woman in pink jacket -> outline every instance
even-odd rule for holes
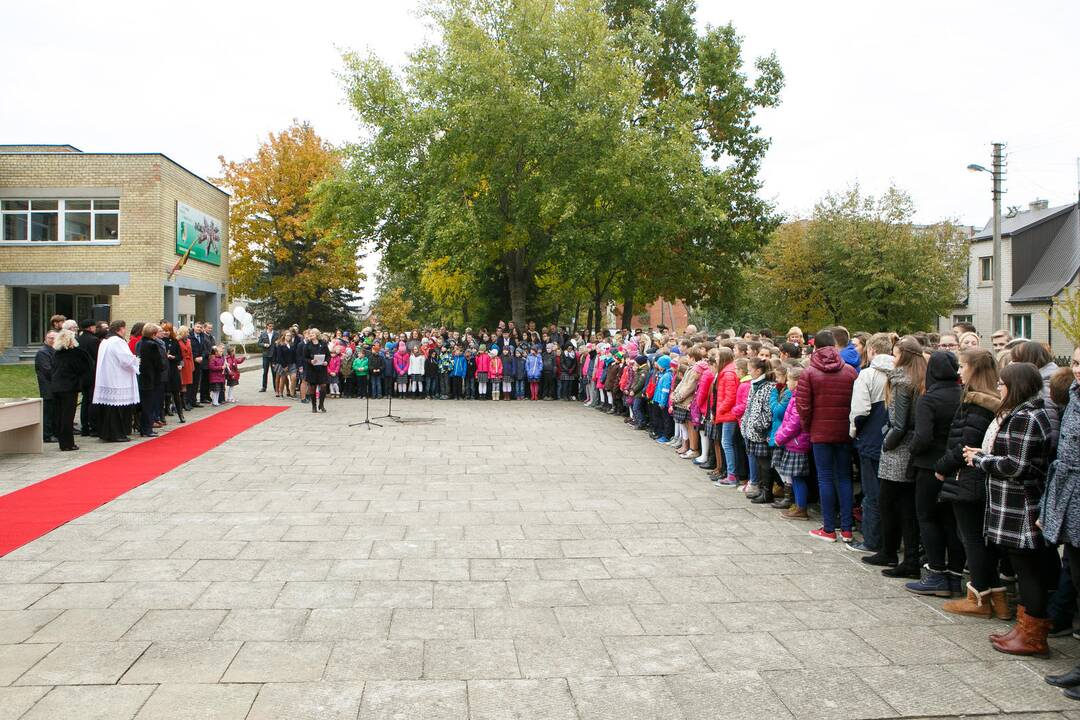
[[[699,434],[701,451],[699,456],[694,459],[694,463],[699,466],[707,465],[711,454],[712,447],[708,427],[711,420],[708,414],[713,383],[716,375],[716,360],[718,352],[715,348],[708,352],[704,367],[700,372],[700,377],[691,406],[691,421],[697,428]]]
[[[395,374],[398,397],[405,397],[408,389],[409,353],[407,343],[402,339],[397,342],[396,350],[393,356],[393,365]]]
[[[722,449],[727,475],[716,476],[715,482],[719,485],[726,486],[737,486],[736,472],[737,462],[735,438],[737,430],[737,420],[733,412],[736,403],[739,384],[739,378],[732,348],[720,347],[717,351],[717,365],[718,369],[714,383],[714,416],[711,436],[714,440],[718,440]],[[717,454],[717,466],[721,457]]]
[[[781,513],[782,517],[789,519],[808,520],[807,506],[808,498],[807,479],[810,473],[808,454],[811,450],[810,433],[803,429],[795,400],[799,392],[799,380],[804,368],[795,366],[788,368],[788,387],[793,393],[775,437],[776,446],[780,448],[780,453],[774,464],[774,468],[780,476],[784,484],[793,494],[793,505]]]

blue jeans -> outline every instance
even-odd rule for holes
[[[382,394],[382,375],[372,375],[370,378],[370,397],[374,399],[380,398]]]
[[[863,513],[862,520],[862,532],[865,548],[876,551],[881,548],[881,537],[879,499],[880,481],[878,477],[878,473],[880,458],[875,458],[859,455],[863,499],[861,504]]]
[[[515,398],[519,399],[524,398],[526,394],[525,385],[526,384],[524,379],[516,379],[514,382],[515,392]]]
[[[736,422],[723,422],[722,427],[721,446],[723,450],[728,475],[735,475],[736,471],[737,461],[735,452],[734,435],[736,427]]]
[[[749,446],[747,443],[748,471],[749,469],[749,483],[753,485],[757,485],[759,481],[758,478],[758,467],[756,457],[750,454],[749,450]]]
[[[837,504],[839,501],[840,523],[841,530],[850,532],[853,526],[852,510],[853,492],[851,473],[850,445],[846,443],[813,443],[812,449],[818,476],[819,493],[823,518],[823,529],[827,532],[835,531],[835,520],[837,512]]]

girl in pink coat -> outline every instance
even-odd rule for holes
[[[780,448],[778,456],[774,461],[774,468],[781,477],[786,489],[792,493],[793,503],[791,507],[781,513],[782,517],[789,519],[808,520],[807,507],[808,497],[807,480],[810,471],[808,455],[811,449],[810,433],[802,428],[796,401],[799,391],[799,379],[804,369],[798,366],[788,368],[788,386],[793,393],[780,426],[775,435],[776,446]]]
[[[405,397],[408,387],[409,352],[405,341],[399,341],[395,352],[393,356],[393,364],[396,380],[397,392],[399,397]]]

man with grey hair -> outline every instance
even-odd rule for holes
[[[42,346],[35,355],[35,371],[43,406],[43,441],[49,443],[58,441],[56,437],[56,405],[52,389],[52,376],[55,351],[53,345],[57,332],[50,331],[46,335]]]

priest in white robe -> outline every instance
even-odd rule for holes
[[[93,403],[99,406],[101,420],[99,437],[106,442],[129,442],[128,432],[131,428],[130,408],[140,403],[138,379],[140,361],[131,351],[125,339],[127,330],[125,321],[118,320],[111,323],[108,336],[99,346],[95,380]]]

